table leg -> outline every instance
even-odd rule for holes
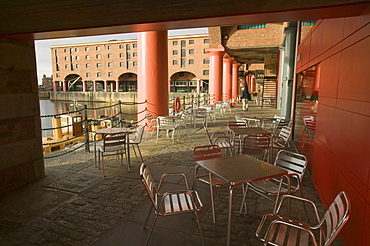
[[[229,191],[229,212],[227,235],[227,246],[231,245],[230,244],[231,232],[231,225],[232,211],[233,189],[235,188],[231,185],[230,184]]]
[[[97,162],[96,147],[96,135],[97,135],[95,132],[94,137],[94,157],[95,169],[97,166]]]
[[[128,168],[129,173],[130,171],[130,167],[131,169],[130,162],[130,149],[129,138],[129,134],[130,133],[126,134],[126,156]]]

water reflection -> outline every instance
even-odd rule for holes
[[[62,114],[63,113],[77,111],[83,109],[86,104],[88,109],[87,112],[88,119],[95,120],[101,118],[110,117],[118,113],[118,107],[106,107],[116,103],[111,104],[104,102],[88,102],[66,101],[60,101],[40,100],[40,112],[41,116],[51,116],[49,117],[42,117],[41,119],[42,129],[51,128],[52,126],[52,115]],[[137,111],[137,105],[127,105],[121,104],[121,108],[123,115],[123,119],[131,121],[131,120],[136,121],[137,119],[136,113]],[[52,135],[51,130],[43,130],[42,135],[43,137]]]

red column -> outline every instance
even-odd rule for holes
[[[209,82],[209,94],[211,98],[211,102],[215,102],[222,101],[222,85],[223,63],[223,57],[225,53],[225,48],[221,45],[219,45],[218,48],[208,49],[205,51],[209,53],[210,57],[210,61]]]
[[[108,85],[108,81],[105,80],[104,83],[104,91],[107,92],[109,91]]]
[[[167,31],[150,31],[148,32],[142,32],[138,34],[138,50],[140,50],[138,58],[138,101],[139,103],[147,100],[147,104],[138,104],[138,112],[143,111],[147,106],[147,111],[138,115],[138,121],[144,118],[146,113],[152,113],[154,118],[161,115],[168,115],[169,94],[168,71],[168,38]]]
[[[224,57],[223,60],[223,101],[228,101],[231,99],[232,89],[232,63],[234,62],[234,58],[232,57]]]
[[[257,91],[257,87],[256,82],[254,74],[251,78],[251,92],[256,92]]]
[[[233,99],[235,103],[239,94],[238,82],[239,80],[239,68],[241,64],[239,63],[233,63],[232,66],[232,99]]]
[[[116,92],[119,92],[119,84],[120,86],[119,80],[116,80]]]
[[[93,82],[93,91],[96,92],[97,92],[97,83],[94,79],[92,82]]]
[[[66,92],[67,90],[67,81],[63,81],[63,92]]]
[[[57,84],[58,82],[57,81],[53,81],[53,91],[57,91]]]
[[[87,89],[86,82],[85,80],[84,80],[82,81],[83,87],[83,92],[86,92],[86,87]]]
[[[197,92],[198,94],[201,93],[201,81],[198,77],[198,79],[196,79],[197,83]]]

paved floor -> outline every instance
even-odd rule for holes
[[[143,230],[143,224],[150,204],[139,176],[140,163],[132,153],[132,168],[130,174],[125,166],[121,166],[113,159],[106,165],[107,176],[103,178],[102,171],[94,167],[94,152],[86,153],[82,149],[58,158],[45,160],[46,177],[40,181],[27,185],[0,198],[0,245],[48,245],[52,246],[63,245],[81,246],[86,245],[102,246],[129,245],[127,246],[144,245],[149,230]],[[141,145],[144,160],[157,180],[163,172],[181,171],[187,174],[191,184],[194,167],[192,152],[193,147],[207,144],[207,135],[199,123],[198,128],[189,128],[190,138],[184,136],[172,145],[170,140],[163,135],[156,144],[155,138],[148,135]],[[272,211],[274,204],[252,193],[248,194],[248,214],[239,214],[238,209],[241,202],[241,189],[237,189],[235,193],[232,229],[231,245],[263,245],[254,234],[263,214]],[[149,245],[200,245],[199,233],[192,215],[179,215],[175,217],[159,218],[150,241]],[[210,203],[209,188],[203,184],[196,187],[206,208],[199,213],[205,245],[226,245],[226,238],[228,203],[227,191],[221,191],[216,200],[217,223],[213,223]],[[260,115],[272,116],[280,112],[273,109],[264,109],[251,105],[250,110],[246,112],[241,111],[241,106],[237,105],[222,118],[209,125],[210,132],[226,129],[226,122],[235,119],[235,114]],[[323,210],[310,180],[308,171],[304,181],[305,196],[316,201]],[[169,179],[164,188],[179,188],[179,180]],[[302,209],[300,204],[293,209]],[[335,245],[341,245],[336,240]]]

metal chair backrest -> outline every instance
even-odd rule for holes
[[[156,211],[158,210],[158,206],[157,202],[156,195],[158,192],[158,191],[153,178],[149,170],[145,164],[143,163],[140,168],[140,174],[141,180],[143,183],[149,196],[152,203]]]
[[[143,135],[144,135],[144,130],[147,125],[147,124],[143,125],[138,125],[137,129],[136,127],[136,132],[135,132],[133,141],[136,143],[141,143]]]
[[[158,123],[158,127],[164,129],[172,129],[176,127],[175,123],[175,119],[170,117],[164,116],[159,116],[157,117]]]
[[[126,138],[125,134],[116,134],[112,135],[104,134],[103,137],[103,144],[102,148],[104,152],[109,151],[109,148],[112,147],[118,146],[122,146],[125,144]]]
[[[328,209],[325,213],[320,222],[320,227],[321,231],[320,240],[325,240],[319,245],[331,245],[331,244],[335,238],[339,233],[348,220],[350,215],[350,209],[351,205],[347,194],[345,191],[341,191],[336,197]]]
[[[280,150],[277,155],[275,160],[274,165],[282,168],[288,171],[288,174],[294,174],[298,176],[297,180],[298,179],[299,183],[301,183],[307,166],[307,159],[304,155],[284,150]],[[299,189],[298,185],[295,189]],[[301,184],[296,184],[299,185]]]
[[[242,149],[242,154],[246,154],[254,156],[266,156],[269,152],[271,140],[271,133],[260,133],[256,134],[249,134],[244,137],[244,139]]]
[[[287,145],[290,139],[292,132],[290,127],[284,126],[281,130],[278,136],[278,137],[274,143],[278,146],[282,148],[285,148]]]
[[[195,161],[205,160],[209,159],[218,158],[222,157],[222,153],[220,147],[219,149],[217,145],[208,145],[204,146],[198,146],[193,149],[193,156]]]

